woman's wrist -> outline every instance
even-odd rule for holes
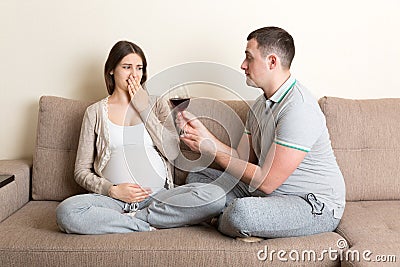
[[[111,186],[108,191],[108,196],[114,198],[115,198],[115,190],[117,189],[118,185],[115,184]]]

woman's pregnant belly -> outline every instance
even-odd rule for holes
[[[144,188],[150,188],[154,194],[162,188],[164,188],[167,174],[166,168],[162,159],[154,147],[137,145],[127,145],[127,146],[116,148],[112,150],[110,159],[102,172],[104,177],[112,183],[114,184],[129,183],[133,183],[138,184]]]

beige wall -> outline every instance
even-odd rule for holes
[[[94,100],[106,96],[102,74],[103,65],[110,48],[117,40],[126,39],[134,41],[144,49],[149,61],[149,71],[150,77],[171,66],[185,62],[198,61],[218,62],[238,70],[243,57],[246,36],[250,31],[262,26],[273,25],[283,27],[293,35],[297,49],[291,72],[318,97],[325,95],[354,98],[400,97],[398,70],[400,59],[399,15],[400,5],[398,0],[370,1],[264,1],[235,1],[221,0],[184,1],[84,0],[56,1],[52,0],[30,1],[1,0],[0,5],[0,83],[1,87],[0,110],[0,159],[31,158],[36,132],[38,102],[40,95],[53,95],[76,99]],[[249,95],[255,96],[259,92],[249,87]]]

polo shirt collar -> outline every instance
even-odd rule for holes
[[[284,84],[283,83],[280,87],[267,101],[271,101],[275,103],[280,103],[282,100],[293,87],[295,85],[296,81],[296,79],[291,75]]]

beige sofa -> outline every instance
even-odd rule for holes
[[[91,103],[49,96],[41,97],[36,144],[32,163],[19,160],[0,160],[0,174],[15,174],[15,180],[0,189],[0,266],[266,266],[300,266],[304,265],[321,266],[334,266],[345,265],[354,266],[381,265],[367,259],[376,260],[375,256],[386,256],[386,260],[393,260],[392,255],[396,255],[397,264],[400,264],[400,126],[400,99],[365,100],[349,100],[329,97],[320,99],[320,105],[326,117],[334,151],[346,181],[347,191],[347,204],[344,216],[336,232],[326,233],[304,237],[273,239],[250,243],[224,236],[207,224],[195,226],[149,232],[87,236],[65,234],[59,231],[55,218],[55,208],[59,202],[69,196],[85,192],[73,180],[73,170],[81,122],[85,108]],[[238,142],[248,107],[245,102],[237,101],[225,101],[240,117],[229,119],[227,113],[221,113],[216,105],[200,106],[196,108],[209,112],[210,116],[223,116],[224,125],[240,133],[229,139],[225,130],[211,120],[205,121],[214,133],[233,144]],[[175,169],[175,183],[182,184],[185,179],[185,172]],[[190,159],[198,156],[182,146],[183,154]],[[366,250],[370,250],[372,254],[363,255]],[[357,250],[361,257],[357,261]]]

